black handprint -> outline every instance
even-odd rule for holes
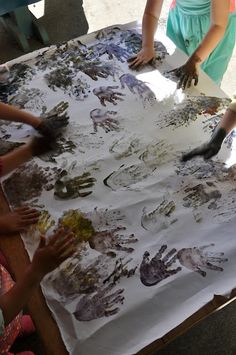
[[[168,269],[177,259],[176,249],[172,249],[162,258],[163,253],[167,249],[167,245],[163,245],[155,256],[150,260],[149,258],[150,254],[147,250],[144,254],[142,262],[140,266],[140,279],[142,283],[146,286],[153,286],[157,284],[163,280],[177,273],[181,270],[181,267],[177,267],[176,269]]]

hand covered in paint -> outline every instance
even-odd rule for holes
[[[98,291],[94,296],[90,296],[86,295],[81,298],[78,303],[75,310],[74,315],[77,320],[82,321],[89,321],[100,318],[104,317],[113,316],[119,312],[119,307],[111,308],[118,304],[122,304],[124,300],[124,296],[122,294],[125,289],[119,289],[110,294],[110,292],[115,285],[111,284],[106,287]]]
[[[28,146],[33,156],[39,156],[44,154],[52,150],[55,142],[55,140],[50,139],[47,137],[34,137],[28,144]]]
[[[61,227],[49,240],[47,244],[45,237],[41,236],[40,242],[38,247],[33,257],[31,267],[34,274],[40,279],[41,279],[48,273],[52,271],[56,268],[65,260],[69,257],[72,256],[75,251],[75,239],[73,233],[68,233]]]
[[[194,85],[195,87],[198,83],[198,69],[199,65],[194,61],[190,59],[184,64],[184,65],[169,72],[170,73],[172,73],[176,75],[178,79],[177,89],[178,89],[182,88],[183,90],[186,88],[190,88],[191,85],[193,80],[194,80]]]
[[[227,134],[224,128],[216,128],[215,132],[213,134],[211,139],[208,143],[204,143],[204,144],[192,150],[188,153],[184,154],[182,157],[182,161],[187,161],[191,159],[196,156],[201,156],[206,160],[211,158],[217,154],[220,150],[223,142]]]
[[[181,267],[177,267],[176,269],[169,269],[170,266],[175,262],[177,258],[176,249],[172,249],[162,258],[164,252],[167,248],[167,246],[163,245],[155,256],[151,260],[149,259],[150,253],[147,251],[144,253],[142,262],[140,266],[140,279],[142,283],[146,286],[153,286],[172,275],[173,275],[181,271]]]
[[[194,271],[198,273],[202,276],[204,277],[206,276],[206,272],[201,269],[202,268],[218,271],[223,271],[223,268],[213,264],[214,263],[219,263],[226,262],[228,259],[221,257],[225,254],[223,253],[214,253],[206,251],[204,250],[210,246],[214,246],[214,244],[208,244],[210,245],[200,246],[202,247],[185,248],[181,249],[177,254],[178,259],[181,264],[187,268]]]
[[[93,91],[94,95],[96,95],[100,101],[100,103],[104,106],[106,106],[105,101],[107,101],[115,105],[117,105],[116,99],[117,100],[123,101],[123,98],[120,97],[126,95],[124,94],[114,90],[119,88],[117,87],[119,86],[110,86],[104,87],[106,86],[101,86],[99,87],[94,89]]]
[[[69,103],[61,102],[59,104],[55,106],[52,110],[47,113],[44,114],[41,118],[41,122],[37,128],[36,128],[39,132],[41,134],[46,137],[50,139],[55,139],[59,134],[62,128],[66,127],[67,126],[69,122],[69,118],[66,112]]]
[[[143,66],[149,63],[154,59],[156,55],[154,47],[143,47],[136,55],[128,59],[129,67],[132,69],[138,69]]]
[[[98,126],[99,126],[104,129],[106,133],[110,131],[119,131],[119,121],[113,117],[117,115],[117,112],[113,111],[108,111],[101,109],[95,109],[90,112],[90,118],[92,119],[94,128],[94,131],[97,132]]]
[[[59,135],[61,128],[66,127],[64,126],[68,124],[68,120],[64,117],[61,117],[55,114],[46,118],[43,118],[41,122],[37,128],[36,129],[39,133],[45,137],[51,138],[53,139],[58,135]]]

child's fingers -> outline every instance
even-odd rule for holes
[[[138,56],[133,56],[127,59],[128,64],[129,63],[133,62],[137,57]]]
[[[37,211],[32,211],[26,214],[22,214],[20,218],[21,218],[22,221],[26,221],[30,219],[36,219],[38,220],[40,216],[40,213]]]
[[[58,249],[59,249],[66,243],[67,243],[68,240],[75,240],[74,234],[71,232],[67,233],[65,233],[63,237],[64,238],[58,239],[59,240],[55,243],[55,247]]]
[[[16,212],[20,214],[22,213],[26,213],[30,211],[37,211],[37,210],[28,206],[22,206],[20,207],[19,207],[15,209],[14,208],[14,212]]]
[[[32,217],[25,219],[20,222],[20,226],[25,227],[23,226],[28,226],[32,224],[36,224],[37,223],[39,218],[36,216],[37,217]]]
[[[76,251],[76,249],[73,245],[67,249],[64,253],[60,255],[58,259],[60,263],[62,262],[73,255]]]
[[[71,247],[73,247],[74,249],[75,245],[74,247],[75,241],[75,239],[70,237],[70,238],[66,240],[66,242],[57,249],[57,253],[59,256],[62,255],[69,250],[70,250]]]
[[[61,239],[66,233],[64,228],[62,227],[60,227],[60,228],[56,230],[52,237],[51,237],[49,242],[48,245],[53,246],[57,241],[61,240]]]

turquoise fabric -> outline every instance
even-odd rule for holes
[[[41,0],[0,0],[0,16],[12,11],[14,11],[15,8],[23,6],[26,6],[37,2]]]
[[[210,19],[211,1],[207,0],[176,0],[176,5],[174,8],[170,9],[167,24],[167,35],[176,45],[180,49],[190,56],[195,50],[201,42],[203,38],[210,28]],[[229,62],[232,55],[235,43],[236,21],[236,13],[230,13],[226,31],[224,37],[215,49],[200,67],[219,85],[227,68]]]

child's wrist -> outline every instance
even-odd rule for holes
[[[26,271],[26,276],[28,280],[29,283],[33,286],[38,286],[42,280],[44,276],[44,275],[37,270],[38,269],[34,267],[33,263],[29,265]]]
[[[28,124],[29,124],[34,128],[36,129],[42,122],[42,118],[36,116],[30,115],[29,118]]]
[[[202,64],[202,59],[199,57],[197,53],[194,53],[188,60],[189,63],[193,63],[195,66],[200,66],[201,62]]]

